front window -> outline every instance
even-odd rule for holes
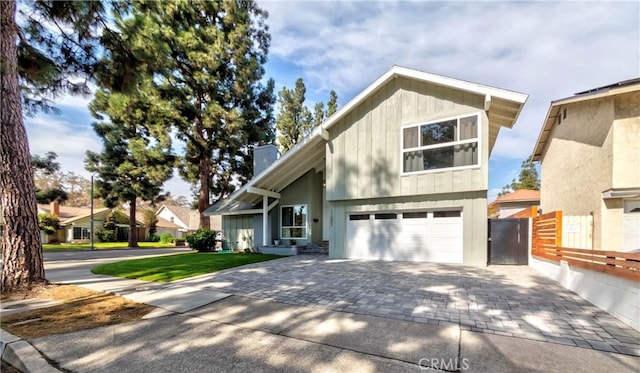
[[[402,143],[403,173],[408,173],[451,168],[475,166],[479,165],[479,130],[480,120],[479,113],[471,116],[464,116],[402,128]]]
[[[73,239],[76,240],[86,240],[90,239],[90,231],[88,228],[78,227],[74,227],[73,230]]]
[[[283,206],[281,209],[281,238],[298,238],[305,239],[307,236],[307,205],[295,205],[291,206]]]

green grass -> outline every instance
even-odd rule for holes
[[[90,249],[90,243],[82,243],[80,244],[43,244],[43,250],[46,251],[73,250],[81,250]],[[124,248],[128,247],[128,242],[111,242],[105,243],[101,242],[99,243],[94,243],[94,249],[103,249]],[[174,247],[174,245],[170,243],[164,244],[160,242],[138,242],[140,248],[163,248]]]
[[[129,260],[101,265],[92,269],[92,273],[150,281],[163,282],[168,282],[218,271],[243,265],[281,258],[282,256],[266,254],[232,254],[210,253],[186,253],[166,256]]]

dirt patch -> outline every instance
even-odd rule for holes
[[[121,297],[101,292],[97,292],[73,285],[47,285],[29,292],[8,295],[3,301],[33,298],[46,298],[64,302],[54,306],[23,312],[2,317],[1,321],[2,327],[10,333],[25,339],[35,338],[55,334],[61,334],[108,325],[139,320],[146,314],[152,311],[154,307],[133,302]]]

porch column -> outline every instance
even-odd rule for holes
[[[269,198],[267,195],[263,195],[263,246],[267,246],[268,244],[268,211],[269,213],[268,198]]]

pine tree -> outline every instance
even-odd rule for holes
[[[312,114],[304,104],[305,100],[306,87],[302,79],[298,78],[293,89],[289,89],[285,87],[279,92],[278,97],[279,113],[276,119],[276,128],[279,134],[278,141],[282,154],[290,149],[309,133],[313,126],[314,122]]]
[[[125,68],[132,59],[147,74],[151,74],[159,88],[179,112],[182,119],[173,126],[178,138],[186,143],[184,156],[179,163],[180,176],[198,186],[198,208],[201,213],[210,206],[211,195],[217,200],[225,197],[235,190],[234,180],[244,184],[251,175],[252,146],[273,142],[273,81],[262,84],[270,38],[265,21],[267,14],[252,1],[198,1],[185,2],[134,1],[124,13],[132,16],[121,22],[121,31],[131,50],[120,55],[121,61],[115,65]],[[122,68],[123,73],[112,75],[114,83],[128,85],[139,72],[131,73]],[[209,218],[201,215],[199,226],[209,228]]]
[[[32,155],[31,163],[34,171],[36,180],[52,176],[60,170],[60,164],[56,161],[57,157],[57,153],[49,151],[44,156]],[[38,203],[47,204],[53,201],[64,202],[69,198],[68,194],[60,184],[53,186],[49,186],[42,188],[36,187],[36,198]]]
[[[325,110],[325,105],[322,101],[315,104],[312,113],[305,104],[305,98],[306,88],[303,79],[300,78],[296,81],[294,89],[289,89],[284,86],[278,95],[278,104],[279,112],[276,119],[276,128],[278,132],[278,142],[281,153],[288,151],[312,131],[317,126],[323,122],[337,110],[337,95],[333,89],[330,93],[330,97]]]
[[[531,156],[521,163],[521,170],[517,182],[514,178],[511,183],[503,187],[501,191],[498,195],[499,197],[520,189],[536,190],[540,190],[540,181],[536,167],[531,158]]]
[[[20,26],[16,22],[16,0],[2,0],[0,4],[0,63],[2,94],[0,98],[1,115],[0,146],[0,209],[3,215],[1,291],[7,292],[29,287],[45,281],[40,235],[38,226],[36,198],[33,173],[24,171],[30,169],[30,153],[22,115],[24,111],[28,114],[40,109],[50,109],[50,99],[63,92],[78,93],[87,93],[87,85],[83,78],[93,74],[95,63],[95,48],[98,42],[98,34],[105,23],[103,4],[99,2],[89,2],[33,1],[23,8]]]
[[[113,93],[103,90],[98,91],[89,107],[94,117],[101,119],[108,117],[109,121],[94,123],[93,128],[103,142],[103,148],[101,153],[87,151],[86,170],[99,174],[96,183],[97,196],[103,198],[107,207],[114,207],[120,203],[127,203],[129,208],[129,247],[138,247],[136,217],[137,199],[154,202],[162,199],[161,193],[164,182],[172,176],[175,158],[171,151],[171,141],[167,129],[173,120],[172,113],[168,104],[159,98],[149,82],[141,82],[136,91],[127,94]]]

